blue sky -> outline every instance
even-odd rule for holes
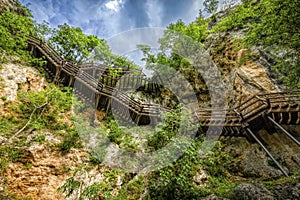
[[[28,6],[32,13],[36,21],[41,22],[44,20],[48,21],[52,27],[65,23],[65,22],[73,26],[80,27],[86,33],[96,35],[100,38],[108,38],[119,33],[136,28],[149,27],[165,27],[172,22],[175,22],[180,19],[187,23],[191,22],[197,18],[200,9],[203,7],[203,0],[21,0],[21,3]]]

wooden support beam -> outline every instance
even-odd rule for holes
[[[108,98],[108,99],[106,107],[106,115],[107,115],[111,106],[111,98]]]
[[[99,109],[98,108],[100,101],[101,95],[99,94],[95,94],[95,109]]]
[[[137,116],[135,120],[136,125],[139,125],[139,123],[141,116],[140,114],[137,114]]]
[[[56,67],[56,71],[54,81],[55,84],[58,84],[59,82],[61,72],[62,68],[60,67]]]
[[[74,81],[74,77],[72,76],[70,76],[69,83],[68,82],[68,87],[71,87],[73,85]]]

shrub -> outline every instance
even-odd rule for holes
[[[15,54],[23,56],[27,56],[29,54],[26,50],[27,46],[27,37],[30,33],[33,27],[33,22],[29,17],[18,14],[13,12],[7,11],[2,11],[2,12],[0,16],[0,48],[11,54]]]
[[[60,151],[64,154],[65,154],[69,152],[71,148],[81,148],[82,146],[79,136],[76,130],[68,130],[65,135],[63,140],[59,145]]]

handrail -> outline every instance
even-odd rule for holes
[[[101,74],[101,78],[110,78],[110,84],[102,83],[84,70],[93,69],[103,71],[105,72],[104,65],[94,63],[78,64],[68,60],[63,59],[48,43],[33,36],[28,36],[28,43],[35,46],[53,64],[59,67],[69,75],[79,80],[87,86],[92,88],[93,90],[112,98],[120,103],[132,111],[139,115],[159,115],[159,109],[168,112],[172,109],[155,104],[142,103],[131,98],[119,89],[114,87],[118,79],[110,76],[107,74]],[[198,121],[213,120],[222,121],[225,115],[225,122],[235,120],[241,120],[240,125],[241,127],[243,122],[259,116],[263,112],[270,112],[269,107],[274,107],[281,103],[289,103],[292,101],[296,102],[300,100],[300,91],[296,91],[292,94],[288,94],[284,92],[264,93],[253,95],[238,105],[232,108],[219,110],[205,109],[193,111]],[[129,75],[126,80],[134,79],[139,82],[146,81],[150,82],[144,75]],[[123,85],[128,84],[124,81]]]

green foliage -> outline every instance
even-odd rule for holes
[[[114,78],[115,78],[121,75],[123,71],[122,68],[117,68],[119,69],[114,68],[109,65],[108,68],[109,72],[109,76],[113,77]]]
[[[37,136],[32,140],[38,142],[41,144],[43,144],[46,138],[46,135],[44,134],[42,134]]]
[[[183,156],[171,165],[153,173],[150,180],[149,193],[150,199],[199,199],[213,193],[225,197],[230,196],[230,191],[236,184],[228,181],[228,172],[230,164],[235,161],[221,150],[221,143],[217,142],[213,150],[208,152],[204,158],[198,153],[200,149],[202,149],[204,144],[202,138],[198,138],[194,143],[192,143]],[[204,169],[208,171],[210,177],[206,184],[208,186],[199,188],[194,182],[193,178],[200,169]]]
[[[117,121],[111,120],[108,126],[109,130],[110,130],[108,135],[108,139],[109,138],[111,142],[118,144],[120,144],[122,140],[122,138],[124,134],[124,133],[120,128],[116,122]]]
[[[215,48],[216,55],[217,54],[218,54],[222,52],[225,48],[226,47],[226,43],[223,43],[221,44]]]
[[[54,130],[60,130],[65,128],[65,123],[62,121],[61,114],[70,110],[72,103],[72,94],[70,89],[65,88],[66,92],[63,92],[54,85],[49,85],[46,89],[39,92],[33,92],[31,91],[27,93],[19,93],[19,100],[22,102],[20,106],[21,110],[20,109],[20,114],[22,113],[25,118],[29,119],[32,114],[32,121],[30,127],[37,129],[48,128]]]
[[[226,177],[227,170],[229,169],[230,165],[230,164],[234,162],[234,159],[229,156],[224,152],[222,150],[222,146],[220,141],[217,141],[214,146],[214,149],[211,151],[209,151],[205,158],[202,161],[204,168],[211,176],[218,177]]]
[[[300,171],[298,170],[291,175],[287,177],[284,176],[269,180],[264,180],[263,182],[266,189],[273,190],[283,185],[288,184],[295,185],[299,183],[300,181]]]
[[[244,39],[242,38],[234,38],[232,42],[233,42],[233,49],[235,52],[236,53],[240,50],[247,47],[246,46],[244,43]]]
[[[276,59],[276,63],[272,68],[278,75],[279,78],[281,75],[286,86],[292,89],[295,88],[300,88],[300,72],[299,68],[300,62],[300,44],[299,46],[300,34],[299,24],[300,18],[299,1],[288,0],[283,2],[279,0],[270,1],[268,0],[254,1],[248,0],[244,0],[243,3],[235,7],[232,12],[229,12],[228,16],[224,18],[215,26],[211,30],[212,33],[225,32],[233,29],[238,30],[244,29],[246,36],[244,41],[239,42],[239,48],[244,47],[250,48],[254,45],[259,46],[263,46],[267,49],[270,49],[273,53],[273,55]],[[243,62],[248,58],[243,58],[242,62]]]
[[[142,195],[145,189],[146,185],[145,180],[146,182],[146,180],[145,176],[141,175],[139,175],[135,177],[127,183],[124,184],[119,192],[118,196],[114,198],[115,200],[122,199],[134,200],[139,199]]]
[[[34,30],[33,32],[37,37],[45,39],[45,37],[46,37],[51,34],[53,30],[50,27],[50,26],[49,22],[48,22],[44,20],[42,23],[37,23],[37,21],[34,25]]]
[[[79,188],[81,184],[82,183],[74,179],[74,175],[73,176],[67,179],[66,180],[64,184],[60,187],[59,186],[58,191],[60,191],[66,193],[66,197],[70,197],[74,191],[75,190]],[[76,172],[74,173],[76,176]]]
[[[181,109],[179,106],[177,109],[169,113],[166,113],[166,121],[158,126],[157,128],[156,126],[156,134],[147,138],[148,140],[148,146],[155,149],[155,150],[159,149],[163,147],[170,142],[173,137],[179,132],[179,128],[181,120],[181,114],[180,116]]]
[[[114,187],[117,182],[118,178],[121,174],[119,170],[114,170],[104,171],[103,173],[104,179],[100,183],[96,183],[90,184],[78,180],[78,176],[83,175],[81,174],[86,172],[84,171],[89,169],[83,167],[81,169],[77,169],[70,178],[68,178],[62,186],[58,188],[58,191],[64,192],[66,196],[64,197],[70,197],[76,190],[80,189],[79,193],[77,193],[77,198],[78,200],[89,199],[93,200],[100,199],[115,199],[113,195],[111,193],[114,188]]]
[[[164,37],[159,40],[159,41],[161,45],[161,49],[169,48],[172,41],[168,36],[168,32],[173,31],[180,33],[190,38],[194,41],[200,43],[204,42],[208,34],[208,20],[203,18],[202,16],[199,16],[196,20],[188,25],[185,25],[183,21],[182,20],[178,20],[175,24],[172,23],[168,26],[166,31]],[[172,34],[175,36],[178,34]]]
[[[47,76],[47,72],[46,74],[45,71],[43,67],[47,64],[47,62],[45,58],[43,57],[39,58],[31,58],[29,61],[30,64],[35,67],[42,73]]]
[[[128,68],[138,68],[132,62],[121,56],[116,55],[112,54],[111,50],[104,39],[100,39],[95,36],[91,35],[87,35],[83,33],[81,29],[77,27],[72,27],[66,23],[62,25],[58,25],[58,28],[54,29],[50,29],[48,24],[44,22],[43,24],[36,24],[36,35],[41,36],[50,35],[49,40],[50,43],[57,51],[63,58],[76,62],[99,62],[104,63],[108,65],[121,66],[128,66]]]
[[[137,149],[138,144],[134,141],[133,133],[137,131],[133,128],[129,129],[118,125],[115,120],[111,120],[108,124],[108,133],[107,137],[109,138],[110,142],[112,142],[119,145],[120,147],[121,148],[127,151],[135,152]],[[140,132],[136,134],[143,134]]]
[[[6,96],[2,96],[1,99],[2,101],[6,101],[7,99],[7,97]]]
[[[183,74],[185,78],[189,80],[194,73],[195,72],[194,68],[190,62],[190,56],[192,55],[203,46],[202,42],[203,43],[208,35],[208,21],[201,16],[199,16],[194,22],[188,25],[184,24],[183,20],[179,20],[174,24],[170,24],[165,32],[163,37],[159,39],[160,47],[160,51],[156,55],[151,52],[151,48],[144,45],[138,45],[138,48],[143,52],[144,56],[143,61],[146,61],[146,67],[160,73],[159,74],[163,77],[167,77],[174,73],[174,69],[179,71]],[[190,82],[193,83],[194,81]]]
[[[150,199],[197,199],[202,196],[201,193],[202,193],[193,182],[193,177],[200,168],[200,156],[197,152],[197,147],[196,143],[193,143],[183,156],[179,159],[173,164],[158,171],[154,172],[152,179],[150,180],[149,193]]]
[[[85,184],[76,180],[76,177],[74,176],[67,180],[65,184],[61,187],[61,191],[65,191],[68,197],[76,189],[80,187],[84,188],[78,198],[82,199],[86,198],[91,199],[136,199],[144,195],[143,199],[198,199],[213,193],[217,194],[224,197],[229,197],[231,189],[236,185],[228,180],[228,171],[231,165],[234,160],[222,151],[221,143],[217,142],[214,149],[208,152],[204,158],[202,154],[199,154],[199,150],[203,148],[203,137],[199,137],[194,140],[180,158],[175,162],[162,169],[150,173],[145,175],[141,175],[133,177],[128,175],[127,178],[121,179],[123,183],[119,192],[116,196],[111,195],[119,175],[123,177],[121,172],[117,170],[110,170],[103,173],[105,179],[100,183],[95,183],[89,186],[85,186]],[[146,151],[162,148],[170,142],[174,142],[174,136],[178,131],[182,119],[184,124],[188,124],[186,116],[182,114],[181,108],[177,109],[166,117],[165,124],[161,124],[157,129],[155,135],[148,137],[148,143],[145,147]],[[111,141],[119,145],[119,147],[128,151],[134,151],[134,147],[130,146],[133,140],[132,136],[136,130],[134,129],[124,129],[113,120],[106,121],[107,130],[104,130],[100,133],[97,128],[93,131],[101,135],[106,133]],[[194,176],[203,169],[207,170],[210,177],[205,186],[198,187],[194,180]],[[101,153],[106,153],[103,149],[94,149],[91,153],[95,160],[95,165],[102,162],[98,159]],[[85,132],[81,127],[79,132]],[[87,129],[86,132],[92,132]],[[148,193],[144,193],[147,189]]]
[[[26,123],[25,121],[21,119],[16,117],[17,116],[0,116],[0,133],[2,133],[6,135],[11,135],[14,131],[15,133],[20,126],[20,123]]]
[[[138,69],[139,67],[132,62],[127,59],[124,57],[116,55],[113,55],[110,62],[111,63],[115,66],[127,66],[129,68],[134,69]]]
[[[99,198],[99,194],[104,191],[108,194],[109,194],[109,190],[112,190],[113,188],[106,185],[102,183],[93,183],[93,184],[85,188],[81,194],[78,200],[81,200],[86,198],[90,200],[98,200]]]
[[[24,131],[34,129],[39,130],[43,129],[60,130],[67,129],[68,127],[64,121],[64,114],[70,110],[72,102],[72,95],[70,89],[65,89],[64,92],[53,85],[49,85],[46,89],[39,92],[35,92],[31,91],[27,93],[19,93],[18,96],[19,103],[7,103],[7,109],[10,110],[10,114],[5,116],[0,116],[0,132],[10,136],[19,130],[27,124]]]
[[[117,182],[118,178],[121,174],[122,173],[118,170],[113,170],[113,169],[109,171],[106,171],[102,174],[104,175],[104,179],[102,182],[98,183],[94,183],[89,186],[85,187],[83,191],[80,195],[78,199],[80,200],[85,199],[90,199],[94,200],[101,199],[115,199],[113,195],[110,193],[113,191],[114,187]],[[115,198],[118,199],[120,198]]]
[[[148,177],[150,182],[148,198],[153,199],[198,199],[212,193],[216,192],[217,189],[221,196],[226,196],[234,185],[228,183],[227,176],[228,178],[228,169],[234,160],[222,151],[222,147],[220,142],[215,143],[214,149],[210,151],[204,157],[198,152],[206,147],[202,137],[198,137],[192,142],[182,156],[175,162],[164,168],[154,172]],[[160,130],[154,135],[148,138],[148,146],[157,150],[161,148],[171,141],[175,141],[173,138],[178,131],[180,124],[180,122],[186,125],[190,123],[187,116],[183,115],[180,106],[175,112],[171,112],[166,118],[165,123],[157,129]],[[209,186],[206,188],[198,188],[194,181],[194,177],[199,170],[204,169],[209,173],[211,180],[207,182]],[[228,187],[225,186],[227,183]]]
[[[27,37],[31,32],[33,28],[33,22],[29,17],[15,13],[15,12],[6,11],[2,11],[0,15],[0,48],[10,54],[24,56],[28,56],[28,52],[26,51],[25,51],[27,47]]]
[[[67,130],[67,131],[62,142],[59,144],[59,148],[62,153],[65,154],[69,152],[71,148],[81,148],[82,146],[79,135],[78,134],[76,130]]]
[[[247,44],[252,45],[262,45],[274,49],[274,47],[278,49],[288,51],[282,56],[278,56],[276,65],[272,68],[275,70],[281,75],[284,75],[284,81],[287,86],[291,88],[300,88],[300,69],[299,71],[300,60],[300,2],[291,0],[283,1],[278,0],[270,1],[265,0],[260,2],[258,5],[260,9],[257,10],[257,14],[262,17],[257,22],[252,24],[248,33],[247,32],[246,40]]]
[[[206,0],[203,2],[204,8],[205,6],[205,11],[207,11],[209,13],[213,13],[217,10],[219,1],[217,0]]]
[[[229,12],[228,16],[222,19],[217,25],[212,28],[211,32],[214,33],[223,32],[228,31],[233,29],[238,30],[249,27],[252,24],[256,21],[260,19],[260,15],[256,11],[262,8],[258,7],[260,6],[249,7],[244,4],[240,4],[242,5],[237,5],[232,12]]]
[[[229,180],[225,178],[215,177],[210,177],[208,181],[207,186],[205,189],[207,192],[208,193],[212,193],[218,196],[230,199],[233,197],[233,188],[235,188],[239,183],[238,181],[234,182],[232,182]]]
[[[300,46],[299,42],[300,38],[300,1],[289,0],[285,1],[275,0],[271,1],[265,0],[259,4],[259,10],[257,10],[257,14],[261,16],[261,19],[256,23],[252,24],[251,28],[247,36],[247,41],[251,43],[257,44],[270,45],[276,44],[283,47],[287,47],[292,49],[300,53]]]
[[[76,62],[82,62],[87,59],[87,58],[94,48],[101,45],[107,45],[105,41],[99,39],[95,36],[89,35],[85,35],[80,28],[76,28],[72,27],[65,23],[66,24],[60,25],[58,25],[58,28],[53,30],[53,32],[49,40],[51,44],[63,58]]]
[[[16,148],[4,145],[0,147],[0,175],[2,176],[3,173],[6,168],[10,162],[15,162],[19,161],[19,160],[24,154],[24,150],[20,148]]]

